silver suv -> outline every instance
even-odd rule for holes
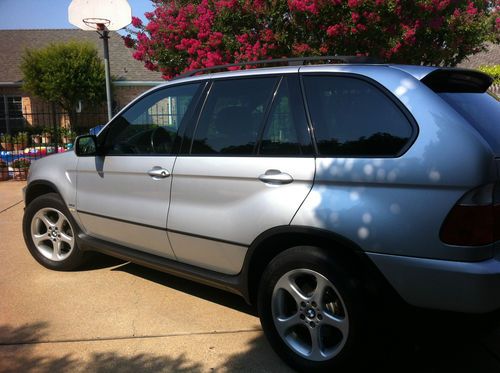
[[[29,251],[40,264],[55,270],[72,270],[81,264],[90,250],[101,252],[238,294],[257,305],[264,332],[275,350],[287,363],[299,370],[328,369],[348,363],[361,347],[374,300],[383,292],[395,292],[410,305],[443,310],[480,313],[500,308],[500,107],[498,99],[486,92],[492,80],[478,71],[432,67],[351,63],[279,67],[205,74],[170,81],[142,95],[116,115],[98,134],[78,137],[74,152],[51,156],[33,163],[25,195],[24,236]]]

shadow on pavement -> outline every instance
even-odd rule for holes
[[[380,371],[385,372],[426,373],[443,372],[498,373],[500,370],[499,317],[498,313],[477,317],[446,313],[407,309],[388,325],[380,325],[380,334],[375,336],[373,347],[368,354],[358,356],[358,367],[347,371],[358,372]],[[44,342],[48,323],[35,323],[18,328],[0,325],[0,372],[69,372],[74,371],[97,372],[117,371],[122,372],[206,372],[208,367],[200,362],[191,361],[183,354],[176,356],[143,353],[127,356],[117,351],[101,353],[95,352],[82,360],[71,354],[59,356],[55,353],[48,356],[34,350],[37,342]],[[220,365],[208,368],[213,372],[287,372],[291,371],[274,353],[262,334],[249,342],[245,351],[231,355]],[[165,280],[165,284],[170,284],[170,280]]]
[[[85,359],[81,359],[69,353],[57,357],[57,343],[53,344],[54,353],[49,356],[35,350],[37,341],[43,343],[47,328],[47,323],[37,323],[17,328],[0,325],[0,372],[4,373],[11,372],[38,372],[42,373],[63,372],[123,372],[127,373],[146,372],[193,372],[193,373],[210,371],[215,372],[232,372],[236,371],[255,372],[286,372],[290,371],[273,353],[262,335],[251,341],[247,352],[230,356],[228,360],[219,366],[215,366],[208,369],[199,362],[189,361],[183,353],[176,357],[146,353],[140,353],[130,356],[126,356],[118,351],[101,353],[95,352]]]
[[[406,307],[402,307],[401,311],[388,322],[384,321],[387,325],[379,325],[380,339],[375,335],[373,339],[376,344],[371,354],[363,365],[366,369],[375,367],[386,372],[402,372],[431,373],[452,372],[489,373],[500,372],[500,316],[499,312],[479,316],[467,315],[448,312],[430,311]]]
[[[102,254],[95,252],[88,252],[89,256],[87,261],[78,271],[88,271],[95,270],[112,267],[128,263],[126,261],[113,257]]]
[[[116,271],[122,271],[148,280],[194,296],[212,302],[217,303],[250,315],[256,316],[256,311],[250,306],[239,296],[214,288],[201,284],[147,268],[132,263],[128,263],[111,270]]]
[[[86,372],[106,372],[111,371],[132,372],[201,372],[201,364],[189,362],[183,355],[174,358],[143,353],[130,356],[126,356],[116,352],[91,354],[90,359],[83,361],[69,354],[61,356],[44,356],[34,350],[37,341],[43,341],[46,334],[47,323],[36,323],[18,328],[13,328],[6,326],[0,326],[0,352],[4,357],[0,361],[0,372],[40,372],[44,373],[81,371]],[[53,351],[58,351],[56,346]]]
[[[359,365],[353,371],[370,371],[374,369],[389,372],[441,373],[445,372],[496,373],[500,372],[500,311],[484,315],[471,315],[418,309],[403,305],[398,305],[391,315],[386,314],[381,318],[375,318],[376,327],[366,355],[359,357]],[[236,295],[129,263],[113,269],[126,272],[157,283],[255,316],[255,310]],[[226,367],[232,367],[236,370],[253,371],[267,370],[265,365],[261,366],[257,363],[279,360],[264,337],[260,336],[252,344],[247,353],[234,356],[226,362]]]

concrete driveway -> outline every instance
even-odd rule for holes
[[[242,299],[230,294],[107,257],[100,256],[88,267],[76,272],[53,272],[42,267],[31,258],[23,241],[21,227],[23,208],[20,182],[1,182],[0,190],[0,372],[102,372],[109,371],[132,372],[216,372],[233,371],[256,372],[285,372],[290,371],[276,356],[263,336],[258,319]],[[368,371],[437,372],[500,372],[500,330],[497,313],[479,318],[409,309],[402,312],[398,320],[383,327],[383,331],[370,356],[362,356]]]

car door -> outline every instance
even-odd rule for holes
[[[191,83],[161,88],[144,96],[130,106],[113,120],[98,136],[98,142],[103,150],[103,156],[79,157],[77,169],[77,210],[80,221],[89,235],[157,255],[175,259],[166,232],[166,223],[170,197],[171,177],[175,159],[174,145],[179,128],[189,121],[192,107],[200,90],[200,83]]]
[[[259,234],[271,228],[288,224],[312,187],[315,164],[297,75],[283,76],[250,77],[214,80],[201,110],[196,127],[183,142],[187,145],[177,159],[174,171],[168,226],[169,239],[179,261],[228,274],[236,274],[240,271],[248,247]]]

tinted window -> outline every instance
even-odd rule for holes
[[[212,86],[201,114],[195,133],[191,154],[231,154],[248,155],[253,153],[267,106],[277,82],[277,78],[265,78],[236,79],[228,80],[216,80]]]
[[[300,93],[300,89],[298,81],[295,77],[285,77],[281,82],[267,121],[260,147],[259,154],[266,155],[290,155],[311,154],[312,150],[311,139],[308,131],[306,118]]]
[[[497,154],[500,152],[500,102],[495,98],[487,93],[443,93],[439,95],[446,101],[472,125],[473,125],[476,129],[486,140]]]
[[[21,130],[25,127],[25,119],[23,115],[22,100],[21,96],[0,96],[0,133],[5,133],[5,132]],[[8,108],[6,113],[5,108]]]
[[[399,108],[386,95],[373,85],[360,79],[343,77],[311,76],[304,78],[307,99],[319,151],[321,155],[358,156],[393,156],[398,154],[408,141],[412,133],[412,129],[408,120]]]
[[[200,85],[196,83],[162,89],[146,96],[134,104],[111,123],[109,129],[106,133],[106,145],[109,154],[171,154],[174,140],[180,125]]]

